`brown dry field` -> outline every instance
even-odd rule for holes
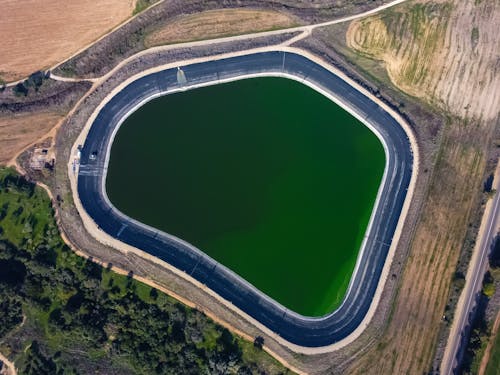
[[[186,16],[182,16],[160,28],[146,37],[145,42],[147,47],[159,45],[231,36],[260,31],[265,31],[274,29],[291,27],[299,24],[290,16],[275,11],[261,10],[237,9],[219,10],[207,11],[192,15]]]
[[[0,61],[0,78],[6,81],[14,81],[22,78],[37,70],[46,69],[69,57],[132,15],[136,0],[86,0],[72,1],[50,0],[2,0],[0,15],[0,47],[2,54]]]
[[[383,61],[389,76],[394,85],[410,95],[422,98],[435,105],[458,116],[488,120],[493,119],[497,116],[500,105],[500,66],[498,62],[498,48],[500,44],[500,35],[497,29],[500,22],[500,8],[497,1],[431,1],[413,1],[389,11],[351,23],[346,36],[348,46],[358,53]]]
[[[410,2],[375,16],[351,23],[346,35],[346,45],[363,57],[379,61],[394,86],[407,94],[422,98],[439,112],[447,114],[448,122],[445,126],[432,180],[393,307],[390,321],[378,344],[368,350],[351,368],[349,372],[359,374],[420,374],[429,372],[434,356],[453,277],[463,244],[473,209],[478,205],[493,129],[498,126],[500,77],[498,73],[497,50],[500,40],[497,29],[500,11],[494,0],[480,2],[457,0],[447,2],[428,0]]]
[[[27,146],[36,141],[49,132],[63,117],[60,113],[52,112],[40,112],[18,115],[0,116],[0,164],[5,164],[13,157],[23,150]]]
[[[476,203],[475,198],[480,191],[480,184],[484,173],[485,159],[482,150],[487,141],[490,131],[489,127],[481,124],[466,124],[458,119],[451,122],[444,137],[434,175],[420,222],[418,226],[399,290],[394,305],[391,321],[377,345],[369,350],[353,367],[352,373],[375,374],[421,374],[429,371],[434,354],[452,278],[464,239],[471,211]]]

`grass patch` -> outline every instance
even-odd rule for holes
[[[500,371],[500,334],[497,333],[493,346],[491,350],[489,361],[486,368],[485,375],[498,375]]]
[[[136,3],[133,13],[133,15],[135,15],[143,11],[149,7],[153,4],[157,2],[159,0],[137,0]]]
[[[476,46],[478,42],[479,38],[479,28],[474,26],[471,32],[471,42],[473,46]]]

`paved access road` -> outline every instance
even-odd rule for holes
[[[447,375],[459,373],[461,360],[470,335],[470,328],[471,320],[474,315],[474,310],[477,306],[478,296],[481,292],[482,288],[482,283],[488,262],[488,256],[500,228],[500,174],[497,174],[494,188],[496,192],[490,204],[490,209],[485,211],[474,250],[473,257],[470,262],[466,278],[466,282],[457,306],[447,345],[441,365],[441,374]]]
[[[153,95],[179,88],[176,69],[170,69],[148,75],[133,82],[109,101],[99,113],[91,127],[82,149],[77,183],[79,196],[83,206],[90,216],[103,231],[123,242],[152,254],[190,275],[291,343],[307,347],[320,347],[334,343],[346,337],[359,326],[371,305],[402,209],[412,174],[413,157],[409,139],[396,120],[375,103],[328,70],[297,54],[281,52],[265,52],[190,65],[182,67],[189,85],[209,82],[256,73],[286,73],[314,84],[345,102],[375,127],[385,140],[387,153],[386,178],[379,194],[379,200],[366,243],[342,306],[330,314],[319,318],[304,317],[288,310],[267,297],[234,273],[190,245],[128,218],[116,210],[107,199],[104,183],[107,165],[107,156],[114,132],[127,113],[138,104]]]

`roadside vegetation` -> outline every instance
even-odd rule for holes
[[[104,267],[77,255],[63,242],[59,234],[50,200],[45,191],[9,169],[1,168],[0,173],[0,351],[14,361],[20,374],[86,374],[90,373],[123,374],[284,374],[289,372],[262,350],[262,342],[251,343],[234,336],[226,329],[215,323],[195,309],[189,308],[155,289],[136,281],[131,275],[121,275],[114,272],[111,265]]]
[[[150,6],[160,0],[136,0],[135,7],[133,13],[133,15],[137,14],[148,8]]]
[[[16,96],[23,96],[21,95],[27,96],[31,89],[38,92],[43,83],[50,78],[50,71],[42,72],[43,71],[38,71],[33,73],[25,80],[17,84],[13,87],[13,91]]]
[[[488,319],[486,315],[486,311],[489,306],[490,300],[495,297],[497,289],[500,284],[500,236],[497,235],[490,254],[489,261],[490,268],[486,273],[483,280],[482,292],[479,298],[479,304],[472,324],[470,336],[467,345],[462,365],[462,374],[476,374],[481,373],[480,369],[484,364],[485,360],[488,361],[486,368],[485,374],[498,374],[500,371],[500,345],[498,331],[494,332],[495,328],[492,328],[495,319]],[[500,313],[498,306],[492,306],[492,310],[498,314]],[[487,354],[487,349],[489,345],[491,346],[489,355]]]
[[[485,375],[498,375],[500,372],[500,334],[497,333],[496,337],[495,338],[489,360],[486,368]]]
[[[478,298],[479,300],[474,319],[471,324],[471,330],[470,335],[461,365],[461,372],[466,375],[478,373],[481,362],[491,334],[491,327],[488,323],[485,312],[490,299],[493,295],[495,290],[494,285],[494,279],[489,271],[484,275],[482,293]]]

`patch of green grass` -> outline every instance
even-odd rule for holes
[[[220,334],[219,333],[215,328],[216,327],[208,327],[204,332],[204,336],[203,334],[204,340],[196,346],[200,347],[198,348],[203,348],[207,350],[213,350],[216,346],[216,341]]]
[[[498,332],[492,347],[489,360],[486,368],[485,375],[499,375],[500,373],[500,335]]]
[[[135,8],[133,12],[133,15],[135,15],[141,12],[146,9],[150,6],[158,1],[159,0],[137,0]]]
[[[479,38],[479,28],[477,27],[473,27],[471,33],[471,42],[473,46],[477,45]]]
[[[13,175],[11,169],[0,169],[0,186],[4,186],[0,190],[0,220],[2,231],[0,238],[3,238],[20,247],[24,247],[29,250],[34,249],[45,241],[46,238],[51,239],[46,244],[57,249],[63,244],[57,235],[58,231],[53,218],[53,212],[50,200],[43,196],[44,192],[31,186],[23,177]],[[23,199],[26,195],[31,199]],[[19,186],[19,190],[14,187]]]
[[[488,283],[484,284],[482,292],[486,297],[491,298],[495,293],[495,287],[494,283]]]

